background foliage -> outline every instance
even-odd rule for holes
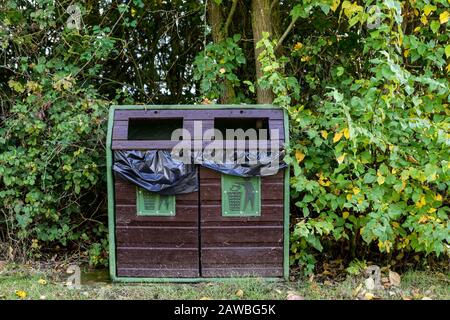
[[[450,0],[368,1],[311,0],[281,1],[253,0],[205,1],[88,1],[81,3],[82,21],[80,30],[67,28],[69,1],[38,0],[33,2],[10,0],[0,4],[0,236],[5,243],[5,255],[36,256],[43,253],[78,251],[95,265],[106,263],[104,155],[105,123],[109,105],[114,103],[149,104],[209,102],[234,103],[273,102],[288,110],[291,120],[291,153],[286,159],[291,165],[291,264],[310,274],[320,260],[339,259],[382,260],[404,266],[428,262],[437,257],[448,257],[450,237],[448,192],[450,164],[449,144]]]

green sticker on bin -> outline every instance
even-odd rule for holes
[[[175,195],[160,195],[156,193],[152,193],[145,190],[141,188],[137,188],[137,216],[175,216]]]
[[[250,216],[261,216],[261,188],[260,177],[241,177],[223,174],[221,178],[222,198],[222,215],[231,217]]]

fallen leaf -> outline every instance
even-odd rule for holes
[[[348,211],[344,211],[342,214],[343,219],[347,219],[349,216],[349,212]]]
[[[46,285],[47,283],[48,282],[44,279],[40,279],[39,278],[38,283],[42,285]]]
[[[394,286],[398,287],[400,285],[401,279],[400,275],[399,274],[395,272],[390,270],[389,273],[389,280],[391,285]]]
[[[211,298],[207,297],[201,297],[200,300],[211,300]]]
[[[244,294],[243,290],[240,289],[236,291],[235,295],[238,297],[242,298]]]
[[[375,297],[375,295],[369,292],[367,292],[366,294],[365,292],[364,299],[367,300],[373,300]]]
[[[361,282],[353,291],[353,296],[357,296],[360,291],[362,288],[363,284]]]
[[[328,135],[328,132],[326,130],[322,130],[321,132],[321,136],[325,139],[327,139]]]
[[[295,293],[289,293],[287,297],[287,300],[305,300],[305,298],[304,297],[299,295]]]
[[[420,300],[434,300],[432,298],[425,296]]]

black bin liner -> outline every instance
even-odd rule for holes
[[[241,151],[239,152],[235,152],[231,155],[232,159],[226,159],[225,154],[222,160],[218,162],[213,160],[209,160],[207,156],[203,156],[200,152],[195,155],[195,163],[198,163],[202,166],[225,174],[243,177],[268,176],[277,174],[279,170],[287,167],[283,160],[284,156],[284,152],[270,152],[248,151]]]
[[[134,150],[120,150],[114,152],[114,161],[113,170],[124,179],[148,191],[164,195],[171,195],[189,193],[194,192],[198,190],[198,174],[195,165],[185,164],[183,162],[173,159],[169,151],[163,150],[138,151]]]
[[[114,152],[114,161],[113,170],[124,179],[148,191],[164,195],[171,195],[189,193],[198,191],[198,176],[195,163],[202,166],[225,174],[244,177],[263,176],[275,175],[281,169],[287,167],[282,159],[285,153],[279,152],[254,152],[244,151],[232,154],[233,159],[217,161],[204,157],[202,152],[195,153],[192,157],[192,164],[185,164],[180,160],[174,159],[169,151],[163,150],[135,151],[137,150],[122,150]]]

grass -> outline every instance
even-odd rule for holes
[[[349,276],[344,280],[339,282],[330,280],[319,282],[302,279],[290,282],[271,282],[260,279],[234,279],[230,281],[192,284],[176,284],[172,283],[156,284],[136,284],[110,283],[107,279],[105,272],[84,273],[81,277],[81,289],[71,288],[66,285],[67,274],[62,273],[44,272],[20,265],[10,265],[0,270],[0,299],[21,299],[20,293],[23,299],[74,299],[78,300],[107,299],[119,300],[124,299],[181,299],[185,300],[210,299],[225,299],[229,300],[250,299],[262,300],[271,299],[285,299],[289,296],[295,295],[310,299],[357,299],[365,289],[356,290],[364,281],[362,277]],[[450,300],[450,276],[438,272],[410,271],[401,275],[401,282],[400,287],[393,287],[373,292],[375,299],[420,299],[425,298]]]

